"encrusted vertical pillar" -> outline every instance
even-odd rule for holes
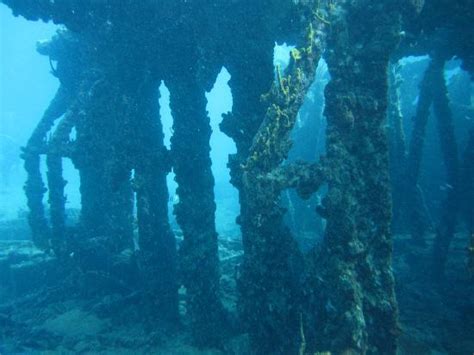
[[[395,354],[398,328],[397,311],[391,262],[392,244],[390,228],[391,212],[388,153],[388,137],[385,129],[388,94],[388,71],[389,57],[398,44],[400,28],[400,16],[397,1],[387,0],[375,2],[367,1],[341,1],[332,12],[326,60],[329,68],[331,79],[326,90],[326,116],[328,121],[327,144],[328,193],[320,209],[327,219],[326,235],[315,263],[318,272],[314,287],[320,298],[316,327],[322,327],[316,337],[318,349],[339,353]]]
[[[40,167],[40,155],[29,150],[23,152],[22,156],[25,162],[24,166],[28,176],[24,188],[27,200],[27,204],[29,209],[28,220],[31,229],[32,239],[36,247],[43,249],[47,249],[49,245],[50,231],[44,210],[43,199],[46,188],[42,179]]]
[[[239,191],[240,215],[236,221],[241,225],[244,251],[247,249],[248,241],[246,226],[242,222],[242,216],[251,215],[246,197],[242,192],[242,165],[248,160],[253,140],[265,116],[266,106],[261,97],[270,90],[274,79],[273,54],[273,42],[269,41],[259,44],[254,44],[251,50],[247,48],[231,54],[226,67],[231,75],[229,83],[232,92],[233,102],[233,108],[231,113],[224,115],[220,128],[227,135],[234,140],[238,151],[229,157],[229,163],[231,182]],[[248,64],[253,62],[253,66]]]
[[[166,177],[171,168],[169,154],[164,145],[163,141],[164,137],[159,112],[159,88],[155,83],[147,83],[142,91],[138,91],[136,99],[137,110],[136,114],[137,122],[136,133],[131,138],[136,146],[134,188],[136,192],[140,255],[140,266],[148,299],[152,299],[151,317],[175,325],[178,320],[178,287],[176,259],[176,242],[168,220],[168,200],[169,196],[166,181]]]
[[[183,283],[186,289],[187,310],[191,324],[195,342],[199,345],[215,345],[221,340],[223,309],[219,297],[219,284],[220,276],[218,254],[217,233],[215,227],[214,179],[211,171],[210,144],[211,129],[209,118],[206,111],[206,100],[204,87],[190,74],[176,74],[165,82],[170,91],[170,105],[173,117],[173,135],[171,140],[173,167],[178,185],[177,192],[180,201],[175,207],[174,213],[183,232],[183,240],[180,250],[180,269]]]
[[[61,86],[45,112],[40,122],[37,126],[23,151],[24,166],[27,173],[27,179],[24,187],[28,206],[30,211],[28,219],[31,228],[33,241],[37,247],[47,250],[50,246],[51,231],[45,216],[43,201],[44,193],[47,191],[41,175],[40,158],[41,154],[46,154],[46,136],[53,126],[55,121],[65,113],[70,103],[71,99],[68,89]]]
[[[64,188],[67,182],[63,177],[63,167],[62,160],[64,156],[70,156],[67,151],[69,140],[69,136],[74,124],[73,114],[69,112],[58,125],[48,146],[48,150],[46,162],[48,170],[47,173],[49,194],[49,198],[51,221],[51,229],[52,233],[51,240],[52,247],[58,257],[64,257],[67,250],[66,241],[66,197],[64,193]]]
[[[410,230],[413,241],[420,244],[424,244],[424,235],[427,228],[426,216],[424,212],[424,207],[422,203],[423,197],[418,185],[421,164],[423,156],[423,151],[427,125],[430,114],[430,109],[433,102],[433,84],[434,76],[437,70],[435,62],[431,61],[425,73],[422,81],[420,85],[420,90],[416,114],[414,118],[414,126],[411,137],[407,159],[405,180],[404,203],[403,208],[407,216],[407,221],[410,225]]]
[[[403,183],[404,179],[404,174],[406,170],[406,160],[407,156],[405,136],[403,121],[403,117],[401,112],[400,91],[401,77],[399,73],[399,65],[393,62],[389,69],[389,103],[388,112],[389,134],[389,141],[390,171],[392,191],[393,211],[392,228],[400,230],[405,222],[403,219],[403,204],[402,199],[404,187]]]
[[[443,276],[450,245],[455,233],[456,224],[460,205],[459,200],[459,161],[457,144],[454,129],[453,116],[449,104],[448,92],[444,75],[444,68],[445,60],[436,57],[432,60],[436,69],[433,79],[432,85],[433,95],[433,110],[438,123],[439,139],[443,158],[446,169],[447,195],[443,204],[441,215],[441,219],[438,226],[434,245],[433,266],[433,272],[435,277],[441,277]]]
[[[81,184],[80,188],[82,205],[80,225],[82,232],[89,238],[93,238],[110,252],[119,252],[128,248],[132,248],[133,228],[133,193],[130,182],[132,165],[130,156],[127,152],[129,144],[126,138],[132,128],[129,115],[130,105],[132,94],[128,94],[128,88],[132,83],[114,81],[113,75],[109,73],[107,77],[97,78],[89,90],[81,93],[83,111],[78,114],[77,125],[77,148],[75,152],[75,161],[80,172]]]
[[[273,336],[280,338],[281,333],[277,336],[278,324],[271,324],[275,318],[266,319],[261,316],[269,311],[269,305],[261,306],[268,297],[261,284],[251,285],[252,279],[262,278],[265,272],[262,268],[258,274],[259,261],[255,260],[255,236],[257,232],[252,227],[251,220],[256,217],[254,214],[256,205],[252,202],[253,196],[245,191],[242,167],[249,158],[252,142],[264,118],[266,106],[261,100],[262,95],[268,92],[274,80],[273,55],[273,44],[270,40],[266,46],[262,44],[253,46],[251,51],[248,47],[233,54],[226,66],[232,76],[229,85],[232,91],[233,101],[233,108],[231,113],[224,116],[220,127],[223,132],[234,140],[238,151],[229,157],[228,167],[230,168],[231,182],[239,192],[240,214],[237,221],[241,229],[244,254],[243,266],[241,272],[247,273],[245,277],[241,275],[237,281],[239,293],[238,309],[245,328],[250,334],[254,349],[260,352],[271,349],[267,340]],[[270,255],[273,248],[285,248],[281,245],[267,250]],[[273,278],[268,280],[269,284],[277,278],[277,272]],[[268,325],[269,333],[265,334],[263,330]],[[276,341],[273,345],[278,348],[281,343]],[[288,237],[284,234],[285,244],[288,243]],[[260,245],[261,249],[268,245]],[[254,312],[260,306],[259,312]],[[259,290],[252,294],[252,290]],[[285,322],[282,318],[278,322]],[[288,311],[294,313],[294,309]],[[248,65],[252,62],[254,66]]]
[[[239,283],[240,305],[244,319],[248,327],[253,347],[257,354],[286,354],[297,353],[301,343],[300,330],[303,315],[301,304],[302,290],[303,258],[298,249],[297,244],[283,220],[285,209],[281,207],[280,197],[282,190],[290,186],[289,178],[292,174],[281,174],[286,168],[280,166],[288,156],[291,145],[290,134],[296,122],[297,116],[307,93],[315,77],[316,67],[320,57],[320,48],[316,45],[316,41],[321,42],[321,38],[315,39],[316,30],[310,23],[305,37],[297,48],[292,51],[290,64],[286,73],[278,72],[276,81],[264,99],[268,105],[263,121],[253,141],[248,159],[242,167],[242,193],[249,209],[246,214],[241,213],[240,220],[245,241],[245,251]],[[297,170],[304,170],[299,165]]]
[[[33,240],[37,246],[46,249],[53,248],[55,252],[59,253],[59,246],[58,241],[64,238],[65,216],[64,181],[62,177],[61,146],[72,126],[70,111],[78,94],[82,76],[84,55],[82,54],[84,49],[76,37],[66,30],[59,30],[51,40],[37,43],[37,51],[41,54],[49,57],[50,61],[57,61],[56,67],[52,69],[52,74],[60,80],[60,86],[39,124],[34,131],[24,151],[25,168],[28,176],[25,186],[25,190],[30,210],[29,220],[32,232]],[[42,180],[40,168],[40,155],[47,155],[49,196],[51,223],[51,230],[46,219],[42,200],[46,189]],[[63,115],[65,116],[48,142],[47,134],[51,131],[56,121]]]
[[[286,354],[297,353],[301,342],[300,333],[303,260],[296,243],[283,220],[285,210],[280,205],[280,192],[289,187],[291,176],[300,170],[301,166],[286,174],[286,169],[280,166],[287,157],[291,146],[289,137],[306,94],[313,81],[319,57],[321,38],[316,38],[319,28],[307,23],[306,31],[302,31],[297,48],[292,51],[290,64],[285,74],[278,68],[276,78],[273,72],[272,59],[273,48],[271,39],[262,36],[260,45],[247,46],[253,51],[243,51],[226,65],[232,76],[230,83],[234,100],[233,112],[224,118],[221,127],[226,134],[233,138],[237,146],[237,153],[230,157],[231,181],[238,188],[241,208],[238,220],[242,232],[244,256],[238,281],[240,315],[249,334],[253,350],[258,354]],[[248,64],[247,56],[258,59],[257,70]]]

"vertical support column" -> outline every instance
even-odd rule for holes
[[[104,192],[104,174],[103,170],[105,165],[104,147],[109,137],[101,121],[106,115],[106,109],[107,105],[104,104],[106,100],[101,96],[105,96],[107,91],[103,78],[94,77],[90,79],[94,84],[86,91],[90,93],[88,96],[82,91],[78,97],[79,105],[83,108],[78,117],[77,126],[77,150],[75,154],[76,165],[80,174],[80,186],[81,204],[80,227],[83,237],[90,238],[99,236],[104,233],[103,222],[105,218],[106,209],[105,204],[108,199]],[[106,106],[101,109],[102,105]]]
[[[41,154],[46,154],[46,136],[53,126],[55,121],[65,113],[70,103],[71,99],[68,90],[61,85],[55,96],[49,105],[37,127],[36,127],[25,148],[22,155],[25,162],[24,164],[27,174],[27,178],[24,189],[27,199],[27,203],[30,211],[28,219],[32,233],[32,237],[33,241],[38,248],[44,249],[48,249],[50,245],[51,232],[45,214],[43,202],[44,193],[47,191],[41,175],[40,158]]]
[[[65,236],[65,228],[66,218],[65,205],[66,199],[64,195],[64,188],[67,182],[63,178],[63,174],[62,155],[55,153],[47,154],[47,165],[48,169],[47,173],[49,193],[50,215],[51,213],[52,246],[58,256],[61,254],[59,245]]]
[[[265,233],[264,228],[269,225],[262,226],[259,232],[255,230],[253,222],[257,217],[255,208],[259,208],[258,201],[253,201],[252,191],[247,191],[244,184],[242,167],[249,158],[253,140],[265,116],[266,106],[261,100],[262,95],[268,92],[274,80],[273,55],[273,42],[269,41],[251,47],[247,47],[231,56],[230,61],[226,66],[232,76],[229,85],[232,91],[233,101],[233,108],[232,113],[225,115],[220,127],[223,132],[235,141],[237,149],[236,154],[230,155],[228,165],[230,169],[231,182],[239,191],[240,214],[236,220],[241,229],[244,253],[244,257],[238,282],[239,299],[238,304],[238,309],[245,328],[250,333],[252,345],[257,353],[267,352],[273,347],[278,349],[281,344],[281,337],[287,325],[282,328],[277,328],[288,319],[279,319],[277,324],[272,322],[283,313],[275,310],[274,318],[263,318],[264,314],[272,313],[271,306],[264,303],[273,294],[270,290],[264,290],[262,283],[250,285],[252,281],[263,280],[265,272],[270,273],[274,270],[258,270],[261,260],[256,260],[256,245],[269,254],[279,248],[283,249],[288,246],[294,247],[288,239],[288,233],[283,235],[285,246],[279,243],[275,246],[271,246],[258,238],[258,233]],[[279,284],[278,275],[276,271],[271,279],[265,280],[269,283]],[[271,345],[268,340],[273,337],[280,338]],[[277,229],[283,230],[281,221],[278,221]],[[283,211],[279,210],[275,218],[281,217]],[[294,315],[294,308],[286,310]],[[282,255],[290,250],[280,250]],[[284,339],[291,343],[296,339]],[[290,328],[296,319],[292,319]],[[270,330],[266,334],[264,328]],[[254,66],[248,65],[252,62]]]
[[[231,55],[227,68],[231,75],[230,86],[233,98],[233,106],[232,113],[225,115],[220,127],[223,132],[235,141],[237,149],[236,154],[230,155],[228,166],[230,170],[231,182],[239,192],[240,216],[236,219],[241,228],[244,252],[249,252],[249,243],[251,239],[246,226],[242,219],[251,218],[253,212],[250,207],[246,196],[243,192],[242,166],[248,160],[253,140],[265,116],[266,106],[262,101],[262,96],[269,91],[274,80],[273,53],[273,42],[269,41],[252,46],[252,50],[246,48]],[[254,62],[254,67],[248,64]]]
[[[418,185],[421,164],[423,156],[424,143],[426,134],[426,129],[430,113],[430,109],[433,102],[433,82],[436,71],[436,63],[431,61],[425,73],[422,81],[420,85],[420,90],[416,115],[414,118],[414,126],[409,146],[406,168],[404,198],[405,200],[404,209],[407,216],[407,221],[410,225],[410,230],[413,241],[418,244],[425,244],[424,237],[427,226],[425,208],[423,202],[423,197]]]
[[[21,157],[25,160],[24,167],[27,173],[27,179],[24,188],[27,200],[27,204],[29,209],[28,220],[31,230],[33,242],[37,248],[44,249],[48,249],[49,245],[50,233],[51,233],[45,214],[43,202],[44,195],[47,190],[44,183],[41,175],[40,158],[40,154],[32,151],[31,148],[26,148]]]
[[[326,89],[326,116],[328,121],[327,154],[329,189],[321,210],[327,218],[327,228],[319,259],[314,260],[318,277],[314,286],[320,295],[318,321],[322,328],[317,336],[321,350],[342,353],[396,354],[397,344],[397,308],[391,264],[392,244],[390,228],[391,212],[388,155],[388,138],[385,129],[388,93],[388,71],[389,57],[397,45],[400,31],[400,16],[397,1],[387,0],[376,2],[362,0],[357,2],[342,1],[332,13],[326,61],[332,78]]]
[[[48,169],[47,173],[49,193],[49,199],[51,219],[51,229],[52,233],[51,240],[52,247],[58,257],[64,257],[67,250],[66,241],[66,197],[64,193],[64,188],[68,182],[63,177],[63,170],[62,159],[66,152],[67,148],[66,146],[69,141],[69,135],[74,125],[72,113],[69,112],[59,124],[49,144],[48,148],[47,161],[46,161]]]
[[[399,73],[399,65],[396,63],[392,63],[389,68],[389,106],[388,110],[389,138],[390,173],[391,179],[393,211],[392,228],[400,231],[403,227],[404,223],[403,214],[403,200],[402,198],[404,190],[404,174],[406,170],[406,164],[407,154],[402,112],[401,113],[400,91],[399,87],[402,79]]]
[[[245,231],[246,247],[239,280],[240,302],[244,319],[248,327],[254,351],[258,354],[286,354],[297,353],[300,347],[301,337],[300,327],[302,323],[302,276],[304,271],[303,258],[293,237],[283,220],[285,209],[280,206],[281,191],[289,184],[287,175],[276,179],[280,183],[272,183],[270,176],[276,175],[281,171],[280,166],[288,156],[291,145],[290,134],[296,122],[297,116],[309,89],[314,80],[316,69],[320,56],[320,48],[315,43],[322,40],[314,38],[317,30],[309,23],[306,35],[297,48],[293,50],[289,66],[284,75],[278,72],[276,81],[265,98],[268,106],[262,122],[251,147],[249,157],[243,166],[242,193],[247,202],[250,213],[241,215],[241,225]]]
[[[113,76],[97,80],[90,90],[81,93],[83,112],[79,113],[77,124],[77,148],[75,154],[75,160],[80,172],[81,182],[80,190],[82,207],[80,224],[83,232],[87,238],[93,238],[109,251],[115,253],[133,247],[133,193],[130,182],[132,162],[128,150],[130,146],[127,137],[131,131],[134,123],[129,121],[130,99],[127,88],[130,83],[115,82]]]
[[[168,220],[168,192],[166,178],[171,169],[170,158],[163,142],[164,137],[159,114],[159,90],[157,85],[147,83],[144,90],[139,92],[137,96],[137,116],[139,120],[134,143],[137,147],[134,184],[137,195],[137,214],[139,235],[140,257],[140,265],[147,293],[146,298],[151,299],[152,309],[148,316],[157,317],[159,321],[167,323],[171,326],[176,326],[179,317],[178,306],[178,288],[176,258],[176,242]]]
[[[432,86],[433,94],[433,109],[438,123],[439,139],[443,158],[446,169],[446,180],[448,188],[446,198],[443,204],[441,215],[441,219],[438,226],[434,245],[433,264],[433,272],[435,277],[439,278],[443,277],[445,267],[450,245],[455,233],[456,224],[460,205],[459,200],[459,163],[457,143],[454,131],[453,116],[449,104],[448,92],[444,75],[444,66],[445,62],[443,59],[435,57],[433,60],[433,65],[436,69],[433,78]]]
[[[173,136],[171,140],[174,170],[178,187],[177,192],[179,200],[174,212],[182,230],[184,239],[180,249],[180,264],[182,280],[186,290],[187,309],[195,342],[199,345],[215,345],[220,342],[223,322],[223,307],[219,298],[219,282],[220,278],[217,237],[215,222],[214,180],[211,169],[210,146],[211,127],[207,113],[205,91],[191,75],[175,75],[166,84],[170,91],[170,104],[173,117]]]

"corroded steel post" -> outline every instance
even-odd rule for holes
[[[127,114],[129,99],[124,88],[127,84],[115,82],[106,77],[98,80],[92,89],[82,94],[84,96],[83,107],[84,114],[80,115],[77,121],[77,148],[75,152],[75,161],[80,172],[81,182],[81,202],[82,206],[80,224],[83,237],[95,239],[110,252],[120,252],[127,248],[132,248],[133,223],[133,194],[130,182],[132,161],[129,155],[125,153],[129,147],[125,138],[131,129],[131,123]]]
[[[237,144],[237,153],[230,158],[232,182],[239,190],[241,211],[238,221],[241,226],[244,250],[244,257],[238,282],[240,314],[250,337],[254,351],[259,354],[279,354],[296,353],[300,345],[300,334],[303,258],[289,230],[283,222],[284,210],[280,205],[280,193],[287,188],[296,188],[309,194],[319,188],[321,173],[317,168],[303,164],[287,167],[281,165],[288,155],[291,145],[289,137],[306,94],[313,81],[320,53],[321,38],[317,34],[320,27],[310,14],[298,39],[298,47],[291,52],[291,60],[288,70],[284,73],[278,67],[276,78],[272,81],[271,52],[271,41],[265,42],[263,37],[259,46],[254,46],[252,52],[247,52],[244,57],[232,57],[228,68],[232,76],[230,83],[234,98],[233,113],[225,117],[221,127]],[[243,59],[247,56],[259,58],[259,68],[269,69],[254,71]],[[263,94],[261,102],[256,99]],[[306,179],[307,185],[301,182]]]
[[[151,300],[151,313],[146,316],[176,325],[179,317],[178,308],[178,290],[176,241],[168,220],[168,194],[166,178],[171,169],[171,163],[168,152],[163,143],[164,136],[160,119],[159,108],[159,90],[156,82],[144,84],[144,89],[137,92],[136,101],[136,116],[140,123],[136,128],[136,133],[130,137],[136,147],[135,156],[135,173],[133,185],[136,192],[139,253],[139,262],[146,292],[146,298]]]
[[[331,78],[326,90],[326,116],[328,121],[327,142],[327,160],[328,194],[321,209],[327,219],[326,235],[320,252],[315,262],[318,276],[313,287],[320,298],[316,327],[321,326],[316,337],[319,349],[336,353],[348,353],[395,354],[398,328],[394,281],[391,264],[392,244],[390,228],[391,212],[388,155],[388,138],[385,129],[388,95],[388,67],[390,55],[398,44],[400,29],[400,16],[398,1],[386,0],[377,2],[367,1],[342,1],[331,11],[327,54],[326,58]]]
[[[65,206],[66,202],[66,197],[64,193],[64,188],[68,182],[63,177],[63,166],[62,161],[63,157],[72,157],[67,151],[67,146],[69,142],[69,137],[74,124],[74,117],[72,113],[68,112],[56,129],[48,145],[48,150],[46,158],[46,164],[48,169],[47,174],[49,194],[49,198],[51,221],[51,231],[52,229],[51,241],[52,247],[58,257],[62,257],[66,256],[67,247],[66,242],[66,210]]]
[[[407,151],[403,120],[403,116],[401,111],[400,92],[401,76],[399,73],[399,65],[393,62],[389,68],[389,101],[388,114],[389,136],[390,175],[391,179],[393,208],[393,214],[392,227],[400,232],[405,223],[403,212],[403,193],[404,187],[403,183],[406,167]]]
[[[424,207],[420,202],[422,198],[418,183],[421,165],[423,158],[423,153],[426,133],[426,129],[430,114],[430,109],[433,102],[433,81],[437,70],[435,62],[431,61],[425,73],[422,81],[420,85],[420,91],[416,114],[414,118],[414,126],[410,141],[406,167],[404,197],[404,201],[403,208],[407,215],[407,221],[410,225],[410,231],[414,242],[420,244],[424,244],[424,235],[427,228],[426,217],[424,211]]]
[[[40,158],[42,154],[46,154],[47,149],[46,136],[53,126],[55,121],[61,117],[66,111],[71,99],[69,90],[63,87],[60,87],[33,133],[23,151],[22,156],[25,162],[24,166],[27,173],[27,179],[24,187],[29,209],[29,223],[31,228],[33,241],[38,248],[45,249],[49,249],[50,245],[51,231],[46,218],[44,210],[43,199],[44,194],[47,190],[42,178],[41,173]]]
[[[459,208],[460,208],[459,197],[459,163],[457,142],[455,137],[453,117],[451,110],[446,83],[444,75],[444,68],[445,60],[435,57],[433,60],[436,69],[432,84],[433,96],[433,110],[438,124],[439,138],[442,155],[446,169],[446,180],[448,188],[446,197],[442,207],[441,218],[438,227],[434,245],[433,264],[433,273],[435,277],[439,278],[443,276],[450,245],[455,233]]]
[[[216,345],[221,341],[222,333],[223,308],[219,296],[219,283],[220,278],[217,237],[215,226],[214,178],[211,171],[210,144],[211,128],[206,109],[205,89],[196,82],[195,78],[184,75],[179,75],[166,82],[170,92],[170,105],[173,117],[173,135],[171,140],[173,160],[173,167],[178,185],[177,192],[180,201],[175,207],[174,213],[183,232],[183,242],[180,248],[180,267],[183,283],[186,289],[187,310],[192,326],[195,342],[201,345]]]

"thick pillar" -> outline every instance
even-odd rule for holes
[[[247,213],[240,216],[243,235],[246,242],[239,283],[239,302],[244,320],[248,328],[253,348],[257,354],[286,354],[297,353],[301,345],[300,328],[302,320],[302,305],[301,300],[303,287],[302,280],[304,270],[303,259],[296,242],[283,220],[285,209],[281,207],[281,192],[290,185],[291,174],[281,174],[280,166],[287,157],[291,145],[289,135],[296,121],[298,111],[313,80],[319,51],[304,53],[303,58],[291,64],[294,68],[289,75],[274,85],[268,97],[270,104],[250,151],[250,155],[243,168],[243,188],[241,192],[247,204]],[[295,171],[301,171],[303,166],[299,166]],[[302,66],[298,61],[305,62]]]
[[[443,276],[450,245],[454,236],[460,204],[459,187],[459,161],[457,144],[454,129],[453,116],[450,107],[448,92],[444,75],[444,68],[445,60],[435,57],[432,61],[436,70],[433,77],[432,87],[433,93],[433,110],[438,123],[439,139],[444,164],[446,168],[446,182],[448,187],[447,194],[443,203],[441,214],[441,219],[438,226],[434,245],[433,264],[433,275],[438,278]]]
[[[78,114],[76,146],[74,158],[80,172],[81,184],[80,189],[82,206],[80,224],[81,231],[86,238],[92,238],[110,252],[120,252],[125,249],[133,247],[133,192],[130,184],[132,164],[128,150],[130,146],[127,137],[133,129],[133,123],[129,115],[131,96],[128,92],[128,86],[133,84],[126,82],[117,82],[114,76],[99,79],[87,90],[81,93],[81,103],[83,110]]]
[[[63,166],[62,161],[63,157],[68,156],[68,151],[69,136],[74,125],[74,115],[69,111],[59,124],[54,133],[48,146],[48,151],[46,159],[47,169],[47,177],[48,181],[51,228],[52,233],[51,238],[51,245],[55,253],[59,257],[65,257],[67,254],[66,214],[66,197],[64,193],[64,188],[68,182],[63,177]]]
[[[302,318],[301,299],[302,291],[303,259],[296,242],[282,220],[286,210],[280,206],[280,194],[285,188],[298,186],[297,176],[303,164],[289,172],[280,166],[287,157],[291,146],[290,133],[295,124],[298,112],[314,79],[320,48],[316,44],[321,38],[315,39],[317,29],[308,24],[307,32],[300,39],[299,47],[292,52],[292,59],[286,73],[278,69],[276,80],[272,80],[261,102],[257,101],[266,79],[273,70],[252,72],[248,66],[229,66],[232,77],[230,84],[234,98],[233,113],[225,118],[222,125],[225,132],[235,140],[237,145],[237,154],[231,157],[230,163],[232,182],[239,190],[240,195],[241,213],[238,220],[242,231],[244,255],[238,282],[239,298],[239,308],[242,319],[249,334],[253,350],[258,354],[286,354],[297,353],[300,347],[300,326]],[[245,53],[261,60],[268,58],[263,64],[271,64],[271,47],[259,46],[257,52]],[[295,186],[289,183],[294,178]],[[244,100],[251,94],[251,100]]]
[[[266,106],[261,100],[262,95],[268,92],[272,85],[274,79],[273,56],[273,41],[268,41],[267,45],[256,45],[239,50],[231,56],[230,62],[226,63],[226,67],[231,75],[229,85],[232,91],[233,101],[233,107],[232,112],[224,116],[220,127],[223,132],[235,141],[237,152],[229,157],[228,167],[230,168],[231,182],[239,192],[240,214],[237,221],[241,228],[244,256],[239,279],[237,280],[239,293],[238,306],[239,314],[244,325],[244,329],[250,333],[252,346],[259,354],[265,351],[271,355],[271,346],[268,340],[274,336],[280,340],[272,345],[276,348],[280,346],[282,333],[278,333],[278,326],[288,320],[285,316],[272,325],[277,316],[267,319],[262,316],[270,311],[270,305],[262,305],[269,296],[261,283],[252,285],[252,280],[262,279],[265,274],[269,274],[273,270],[257,270],[260,265],[259,261],[255,260],[255,238],[259,232],[252,229],[253,225],[251,221],[257,216],[254,208],[258,207],[257,202],[252,202],[254,196],[245,188],[243,181],[243,174],[242,167],[250,156],[252,142],[265,116]],[[276,271],[269,282],[277,281],[278,273]],[[283,244],[268,250],[268,254],[280,247],[284,248]],[[290,244],[287,235],[283,234],[285,241],[285,245]],[[294,315],[295,309],[287,309]],[[280,222],[275,228],[282,227]],[[262,244],[262,249],[269,244]],[[288,328],[282,327],[281,332]],[[264,333],[266,327],[269,333]],[[277,313],[282,316],[281,310]],[[282,211],[277,214],[281,215]]]
[[[320,297],[316,325],[319,331],[316,337],[318,350],[337,354],[346,353],[395,354],[397,346],[397,308],[391,262],[392,244],[390,228],[391,208],[388,156],[388,138],[385,130],[388,94],[388,71],[389,57],[397,45],[400,31],[400,17],[397,1],[386,0],[375,3],[371,1],[341,1],[336,9],[331,12],[327,56],[331,80],[326,89],[326,116],[328,121],[327,144],[328,193],[320,210],[327,219],[326,235],[318,257],[314,262],[316,268],[315,293]]]
[[[139,234],[139,262],[147,300],[151,300],[147,304],[151,305],[150,313],[145,316],[172,326],[176,326],[179,317],[178,306],[178,289],[176,241],[168,220],[168,202],[169,196],[167,187],[166,178],[171,169],[169,153],[166,149],[163,142],[164,137],[159,112],[159,91],[157,83],[147,83],[142,91],[138,91],[136,99],[136,133],[130,138],[136,146],[134,188],[136,192],[138,228]]]
[[[175,207],[174,213],[183,232],[183,240],[180,250],[180,268],[182,281],[186,290],[187,309],[195,342],[199,345],[217,345],[222,338],[223,324],[223,309],[219,297],[219,282],[220,278],[217,237],[215,222],[214,180],[211,169],[210,146],[211,127],[206,110],[207,102],[204,89],[191,74],[173,75],[166,83],[170,91],[170,102],[173,118],[173,136],[171,140],[172,148],[173,169],[176,175],[177,191],[179,202]]]

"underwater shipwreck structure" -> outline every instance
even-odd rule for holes
[[[39,44],[38,51],[49,57],[60,87],[23,151],[30,225],[35,246],[52,253],[64,267],[99,271],[134,288],[143,304],[143,319],[172,330],[180,324],[179,289],[184,286],[187,321],[195,344],[202,347],[220,347],[237,327],[249,334],[252,351],[258,354],[299,354],[327,352],[338,354],[396,354],[399,327],[392,266],[392,204],[390,174],[405,177],[405,183],[395,186],[394,202],[406,207],[404,218],[412,222],[413,241],[422,243],[423,236],[415,216],[421,208],[417,199],[417,182],[426,123],[431,104],[439,121],[442,149],[451,189],[437,236],[434,253],[436,260],[445,260],[462,206],[457,204],[462,187],[472,195],[473,187],[460,185],[462,170],[472,175],[472,137],[464,166],[458,155],[443,74],[444,62],[456,55],[472,75],[474,68],[474,40],[464,24],[472,22],[473,1],[450,1],[390,0],[221,1],[217,0],[104,1],[80,0],[2,0],[15,14],[33,21],[51,21],[64,26],[50,41]],[[211,171],[210,142],[211,131],[205,97],[223,66],[230,72],[233,109],[221,122],[221,130],[236,142],[237,152],[229,157],[230,180],[239,193],[243,257],[238,274],[238,321],[232,320],[220,298],[220,274],[215,216],[214,179]],[[331,79],[325,90],[325,116],[327,120],[326,152],[319,162],[285,162],[291,147],[290,135],[322,57],[327,63]],[[432,60],[421,87],[413,138],[407,149],[397,108],[392,106],[396,95],[389,86],[395,79],[389,69],[398,59],[410,55],[430,55]],[[306,199],[326,185],[327,193],[316,212],[328,222],[323,242],[308,254],[302,253],[284,221],[285,210],[281,205],[281,192],[293,188]],[[77,225],[67,224],[62,159],[69,158],[80,173],[81,212]],[[159,86],[163,81],[169,89],[173,124],[171,150],[165,147],[159,107]],[[168,192],[165,177],[174,170],[179,201],[173,210],[184,237],[179,249],[168,219]],[[274,42],[294,44],[288,69],[273,68]],[[47,181],[42,180],[40,157],[46,157]],[[441,277],[445,262],[436,263],[434,272]],[[473,234],[472,213],[465,214]],[[45,209],[43,198],[47,192],[49,208]],[[397,164],[389,165],[389,155]],[[387,133],[387,111],[390,127]]]

